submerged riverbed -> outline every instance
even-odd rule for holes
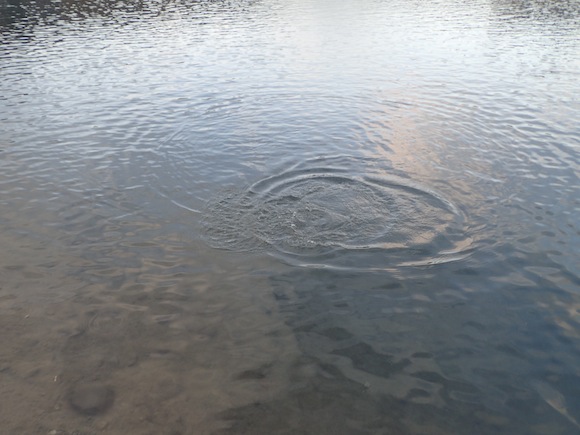
[[[277,0],[120,2],[3,0],[0,4],[0,205],[0,418],[3,434],[55,434],[571,434],[580,431],[580,47],[580,4],[572,0],[530,1]]]

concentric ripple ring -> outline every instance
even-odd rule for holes
[[[238,251],[250,251],[265,250],[291,264],[312,267],[382,270],[405,265],[429,265],[463,258],[470,253],[471,240],[467,234],[464,213],[450,201],[438,193],[405,179],[388,176],[354,176],[347,172],[335,169],[313,168],[305,170],[294,170],[264,179],[242,191],[230,190],[209,201],[204,212],[203,221],[206,241],[213,247]]]

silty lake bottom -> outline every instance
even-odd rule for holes
[[[551,434],[580,434],[580,4],[576,1],[445,0],[423,1],[383,0],[131,1],[2,1],[0,7],[0,432],[4,434]]]

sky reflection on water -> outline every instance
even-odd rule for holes
[[[579,410],[580,210],[579,149],[580,7],[575,1],[361,1],[158,1],[5,1],[0,4],[0,185],[0,321],[4,346],[0,353],[0,417],[9,433],[237,433],[566,434],[578,431]]]

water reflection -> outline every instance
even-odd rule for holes
[[[574,2],[409,2],[405,1],[315,2],[265,0],[261,2],[6,2],[1,3],[0,136],[0,326],[4,332],[0,360],[0,417],[7,433],[384,433],[572,433],[577,432],[580,282],[578,214],[580,210],[577,153],[580,146],[578,91],[578,4]]]
[[[1,25],[22,29],[26,28],[31,29],[36,26],[57,25],[95,18],[106,19],[105,24],[121,24],[145,18],[168,18],[181,9],[185,11],[194,10],[208,16],[225,11],[242,12],[254,3],[250,1],[242,2],[218,1],[220,0],[198,2],[175,0],[162,0],[153,2],[110,0],[38,0],[7,0],[2,3]]]
[[[511,0],[491,0],[490,5],[494,15],[504,22],[524,22],[529,28],[529,24],[536,25],[556,25],[563,31],[570,30],[570,26],[578,26],[578,3],[567,0],[557,0],[548,2],[535,0],[532,1],[522,2]]]

